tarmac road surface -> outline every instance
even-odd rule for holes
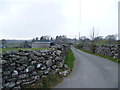
[[[65,78],[63,82],[57,85],[55,88],[118,88],[118,64],[116,63],[101,57],[89,54],[81,51],[74,48],[72,48],[73,52],[75,56],[75,64],[73,70],[70,75],[66,78]]]

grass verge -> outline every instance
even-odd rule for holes
[[[42,77],[40,80],[36,81],[37,82],[32,85],[30,85],[24,88],[52,88],[59,83],[63,81],[63,77],[57,73],[55,74],[51,74],[46,77]]]
[[[68,67],[68,69],[69,67],[71,71],[72,71],[74,64],[75,58],[73,53],[71,49],[69,49],[69,54],[68,52],[65,62],[66,65],[67,63]]]
[[[0,48],[0,53],[2,53],[2,48]]]
[[[93,55],[99,56],[110,60],[117,63],[120,63],[120,59],[116,59],[111,57],[99,54],[94,53],[86,50],[80,49],[79,50],[89,53]]]

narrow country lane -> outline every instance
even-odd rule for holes
[[[81,51],[74,48],[72,48],[73,52],[75,56],[75,64],[73,70],[70,75],[66,78],[65,78],[63,82],[57,85],[55,88],[118,88],[118,64],[106,59],[102,58],[101,57],[92,55]]]

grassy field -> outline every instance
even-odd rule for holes
[[[0,52],[9,51],[15,50],[18,51],[20,49],[27,49],[36,50],[45,49],[49,49],[47,48],[2,48],[4,49],[0,49]]]
[[[22,46],[20,45],[7,45],[8,48],[20,47]]]
[[[105,58],[117,63],[120,63],[120,59],[115,59],[111,57],[99,54],[98,54],[88,51],[82,49],[78,49],[80,50],[91,54]]]

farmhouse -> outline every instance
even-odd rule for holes
[[[48,41],[46,42],[33,42],[32,44],[32,48],[48,48],[52,46],[53,44],[54,46],[53,42]]]

